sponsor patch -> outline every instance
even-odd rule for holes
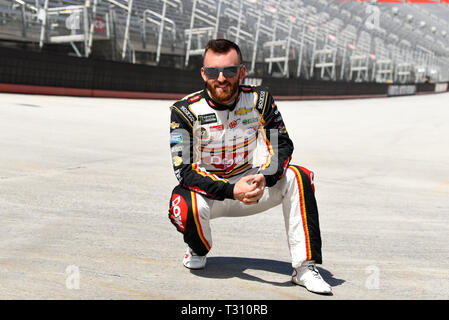
[[[224,125],[222,124],[218,125],[217,125],[209,127],[209,129],[211,132],[215,132],[224,130]]]
[[[228,127],[232,129],[234,128],[238,125],[238,121],[236,120],[232,120],[234,121],[230,122],[228,126],[230,126]]]
[[[256,127],[250,127],[246,130],[246,134],[250,136],[254,134],[258,131],[258,128]]]
[[[246,114],[252,110],[253,109],[249,109],[241,108],[242,109],[238,109],[235,113],[235,114],[240,115],[241,115],[241,116]]]
[[[277,117],[274,121],[275,122],[281,122],[282,121],[282,117],[281,116]]]
[[[176,166],[180,166],[183,162],[181,157],[177,156],[173,157],[173,164]]]
[[[184,106],[180,106],[180,109],[189,120],[193,123],[195,122],[195,118],[191,112]]]
[[[182,182],[181,170],[179,169],[178,169],[174,171],[175,173],[175,175],[178,181],[181,182]]]
[[[183,146],[181,145],[177,145],[173,147],[172,146],[171,150],[173,153],[182,152],[183,150]]]
[[[250,87],[246,87],[242,86],[241,89],[242,91],[247,92],[251,91],[254,89]],[[246,81],[246,78],[245,79]]]
[[[264,91],[262,91],[260,92],[259,101],[257,107],[257,108],[261,114],[262,112],[264,107],[266,92]]]
[[[248,156],[249,151],[242,152],[237,152],[222,154],[212,154],[207,157],[203,157],[202,161],[207,164],[211,165],[218,169],[222,169],[231,170],[235,168],[238,165],[244,162],[246,157]]]
[[[279,134],[286,134],[287,132],[285,126],[280,125],[279,124],[278,129]]]
[[[187,100],[190,102],[194,102],[198,100],[199,100],[199,99],[201,95],[198,95],[194,96]]]
[[[173,194],[171,206],[170,211],[170,217],[172,221],[176,224],[181,231],[184,231],[185,229],[186,224],[187,220],[188,208],[187,204],[183,198],[178,194]]]
[[[209,138],[209,134],[206,128],[202,127],[201,127],[197,129],[196,128],[194,135],[200,138],[201,139],[201,143],[208,143]]]
[[[199,115],[198,118],[200,123],[202,124],[206,124],[213,123],[217,122],[217,118],[215,113],[211,113],[209,114]]]
[[[179,128],[180,124],[176,122],[171,122],[170,127],[170,128],[174,130],[175,129]]]
[[[181,133],[171,133],[170,136],[170,143],[182,143],[183,141],[183,137]]]
[[[258,118],[254,118],[250,119],[246,119],[241,122],[245,125],[247,125],[258,121]]]
[[[202,127],[200,129],[201,134],[200,132],[202,138],[207,139],[208,137],[208,133],[206,128]]]

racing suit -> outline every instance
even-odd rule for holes
[[[289,248],[294,269],[307,260],[313,260],[317,263],[322,263],[321,254],[321,241],[317,207],[314,192],[313,173],[306,168],[290,164],[293,148],[293,144],[286,130],[284,122],[272,96],[265,88],[240,85],[237,99],[230,105],[222,105],[212,100],[206,89],[191,94],[171,105],[170,144],[174,171],[179,183],[173,190],[169,206],[169,219],[184,236],[184,240],[197,255],[206,255],[213,245],[209,220],[217,217],[244,216],[259,213],[282,203]],[[233,191],[235,183],[244,176],[257,173],[264,174],[266,186],[262,197],[257,204],[247,205],[233,199]]]

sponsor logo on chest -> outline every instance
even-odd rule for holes
[[[211,165],[218,169],[233,169],[237,165],[243,163],[248,155],[249,151],[243,151],[245,152],[224,153],[203,157],[202,161],[206,164]]]
[[[230,129],[235,129],[233,128],[237,127],[238,123],[238,119],[231,121],[228,125]]]
[[[209,129],[211,132],[218,132],[224,130],[224,126],[225,125],[222,124],[218,125],[210,126]]]
[[[252,111],[252,109],[248,109],[242,108],[240,109],[238,109],[235,113],[235,114],[243,116],[244,115]]]
[[[217,122],[217,117],[215,113],[208,113],[210,114],[206,114],[200,115],[198,116],[199,122],[204,125],[204,124],[215,123]]]
[[[251,118],[249,119],[245,119],[242,121],[243,125],[248,125],[252,123],[254,123],[258,121],[258,118]]]

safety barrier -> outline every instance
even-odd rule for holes
[[[96,59],[75,57],[46,52],[37,52],[12,48],[0,47],[0,92],[10,92],[105,97],[176,99],[202,88],[204,84],[199,71],[191,71],[165,67],[160,67],[116,62]],[[248,78],[247,83],[261,84],[269,88],[273,95],[278,99],[289,99],[293,100],[314,99],[360,98],[394,96],[408,94],[431,93],[447,91],[448,87],[447,83],[439,84],[429,83],[398,85],[394,84],[327,81],[320,81],[280,78]]]

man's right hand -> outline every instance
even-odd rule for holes
[[[244,177],[243,177],[235,184],[234,189],[234,199],[237,200],[244,202],[245,204],[249,204],[251,203],[245,203],[245,201],[244,200],[247,193],[253,191],[257,188],[257,184],[253,183],[249,183],[255,178],[255,175],[249,175]]]

